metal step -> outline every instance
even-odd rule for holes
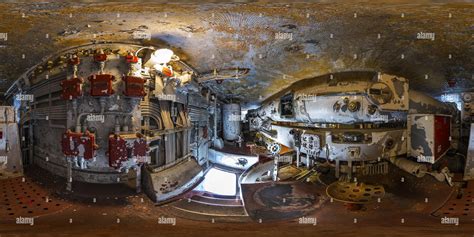
[[[203,202],[196,202],[189,199],[183,199],[174,203],[173,202],[173,207],[179,209],[199,214],[211,216],[247,216],[243,207],[244,206],[228,206],[213,204],[207,204]]]
[[[219,198],[200,195],[195,195],[190,198],[180,200],[169,205],[169,210],[171,214],[181,218],[204,221],[225,222],[247,222],[251,220],[246,213],[241,201],[240,198],[233,199]]]
[[[196,195],[192,197],[189,199],[193,202],[196,202],[205,204],[210,205],[219,206],[242,207],[243,205],[242,201],[239,199],[241,198],[231,199],[220,198],[205,196]]]

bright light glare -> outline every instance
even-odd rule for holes
[[[203,182],[201,185],[203,190],[212,193],[220,195],[225,195],[227,196],[236,195],[236,176],[235,174],[223,171],[213,168],[211,168],[208,173],[207,173]]]
[[[153,62],[157,64],[165,64],[171,61],[171,59],[174,54],[174,53],[172,50],[168,49],[159,49],[154,52],[153,51],[152,58]]]
[[[438,98],[443,102],[453,102],[455,103],[458,110],[462,110],[462,99],[460,95],[461,94],[452,93],[450,94],[444,94],[439,97]]]

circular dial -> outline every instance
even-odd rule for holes
[[[472,96],[471,93],[464,93],[463,97],[463,101],[465,102],[469,102],[472,100]]]

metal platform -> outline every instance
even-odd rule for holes
[[[435,211],[432,215],[438,217],[455,217],[465,221],[472,221],[474,218],[474,181],[469,181],[466,187],[458,191],[453,191],[443,206],[439,209]]]
[[[167,206],[166,209],[170,215],[186,219],[210,222],[215,222],[219,223],[224,222],[234,223],[239,222],[251,222],[250,218],[247,214],[245,210],[241,199],[237,196],[234,198],[229,198],[211,197],[204,193],[202,194],[189,195],[191,197],[182,199]]]
[[[69,206],[67,203],[52,196],[48,190],[41,186],[31,181],[30,179],[22,177],[18,177],[10,179],[0,180],[0,220],[11,220],[18,217],[37,217],[61,211]]]
[[[327,199],[324,193],[320,193],[312,184],[307,184],[297,181],[295,182],[280,182],[270,183],[266,182],[249,184],[241,184],[242,191],[245,207],[250,217],[256,221],[266,221],[291,219],[307,215],[318,209],[321,205]]]

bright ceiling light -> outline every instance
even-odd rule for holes
[[[166,64],[171,61],[172,57],[173,57],[174,53],[172,50],[168,49],[159,49],[154,52],[153,52],[151,56],[154,63],[159,64]]]

